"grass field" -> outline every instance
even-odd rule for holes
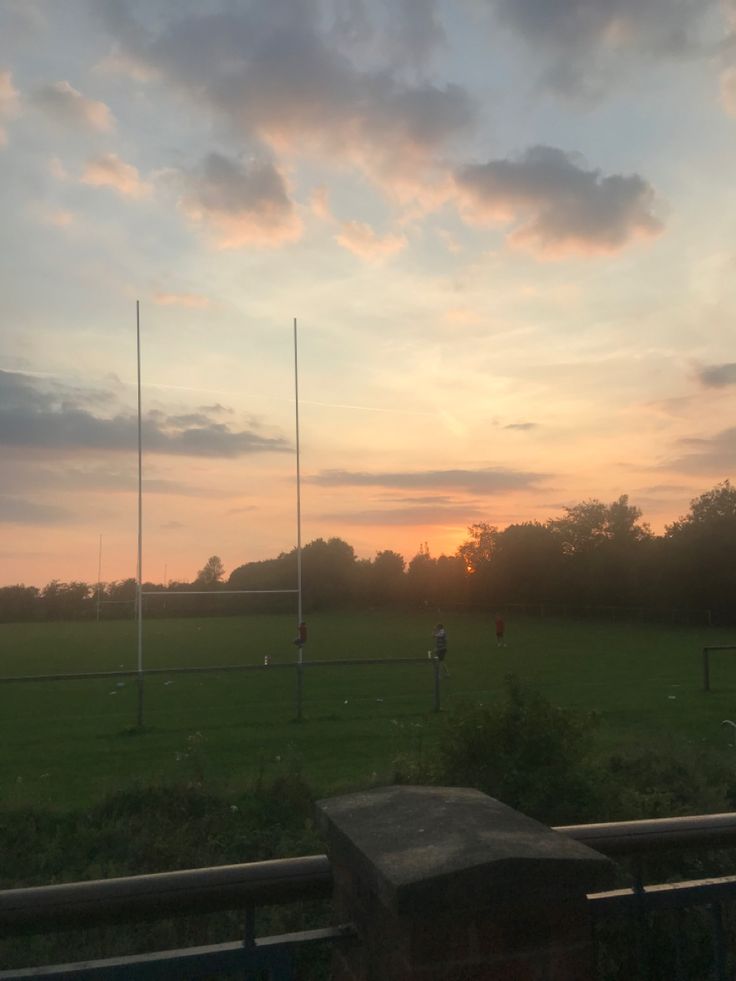
[[[736,652],[712,655],[712,694],[703,694],[700,652],[704,645],[727,644],[736,639],[727,629],[536,619],[513,621],[508,626],[508,647],[497,650],[489,616],[447,614],[450,679],[442,683],[443,712],[437,717],[432,710],[433,675],[430,664],[312,668],[305,672],[305,719],[295,723],[295,672],[282,670],[221,674],[153,676],[146,680],[144,731],[136,732],[136,683],[105,680],[0,684],[0,805],[44,804],[64,808],[90,803],[111,791],[140,783],[207,779],[225,792],[241,788],[261,773],[267,778],[297,769],[321,794],[389,780],[394,757],[406,750],[432,752],[447,713],[464,702],[490,702],[498,697],[504,676],[510,672],[560,705],[595,710],[601,717],[598,738],[602,750],[635,743],[664,748],[704,750],[726,760],[736,759],[731,734],[719,724],[736,714]],[[242,618],[151,620],[145,623],[145,667],[263,663],[266,653],[275,662],[295,659],[293,617],[258,616]],[[0,626],[0,676],[135,669],[137,658],[135,624],[129,621],[94,623],[9,624]],[[433,624],[428,616],[379,613],[314,615],[311,619],[306,659],[426,656]]]

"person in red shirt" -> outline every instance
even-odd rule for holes
[[[504,640],[505,632],[505,623],[501,615],[497,613],[495,616],[495,628],[497,644],[497,647],[507,646]]]

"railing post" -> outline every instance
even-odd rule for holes
[[[594,981],[595,964],[591,916],[586,894],[611,881],[612,867],[609,859],[475,790],[456,788],[389,787],[318,802],[318,816],[327,838],[335,885],[334,905],[337,918],[354,922],[361,943],[335,951],[332,978],[336,981],[492,981],[533,981]]]

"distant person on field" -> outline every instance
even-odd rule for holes
[[[444,662],[447,651],[447,634],[443,624],[438,623],[433,631],[433,635],[435,642],[435,657],[442,666],[442,672],[445,677],[449,677],[449,672]]]
[[[495,628],[497,644],[497,647],[505,647],[507,646],[504,640],[505,634],[505,623],[501,615],[497,613],[495,616]]]

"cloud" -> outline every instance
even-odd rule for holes
[[[342,223],[341,230],[335,237],[336,241],[343,247],[360,258],[370,262],[379,261],[396,254],[404,249],[408,245],[406,236],[389,233],[383,236],[378,235],[370,225],[353,220]]]
[[[54,505],[39,504],[25,499],[4,495],[0,495],[0,524],[6,523],[19,524],[54,524],[68,521],[73,517],[72,512]]]
[[[74,213],[63,209],[54,209],[52,210],[42,211],[39,215],[39,220],[46,224],[61,228],[68,227],[74,223]]]
[[[732,385],[736,385],[736,362],[731,362],[701,367],[697,373],[698,379],[704,387],[715,388],[719,388]]]
[[[503,428],[508,430],[527,431],[538,428],[538,424],[531,422],[524,422],[522,423],[514,423],[505,425]]]
[[[115,153],[107,153],[88,162],[80,179],[82,183],[97,187],[109,187],[126,197],[141,198],[148,196],[151,192],[151,186],[142,180],[136,167],[123,161]]]
[[[46,84],[36,89],[30,96],[30,103],[62,124],[102,132],[111,131],[114,127],[114,119],[109,108],[105,103],[88,98],[72,87],[67,80]]]
[[[723,71],[720,80],[720,90],[721,102],[727,114],[736,118],[736,66],[731,66]]]
[[[480,494],[499,494],[514,490],[533,489],[538,482],[546,478],[545,474],[498,468],[487,468],[475,470],[463,469],[373,473],[338,470],[329,470],[305,479],[309,482],[322,486],[374,486],[409,489],[449,489]]]
[[[21,450],[131,452],[137,447],[137,416],[122,410],[106,416],[96,413],[92,407],[111,402],[110,394],[93,391],[83,392],[54,383],[45,384],[24,374],[0,371],[0,445]],[[281,452],[290,448],[283,438],[267,438],[249,430],[235,430],[200,413],[187,416],[168,415],[160,411],[146,413],[143,423],[144,451],[148,453],[227,458],[259,452]]]
[[[441,86],[425,81],[409,82],[393,67],[362,69],[340,48],[339,37],[314,4],[284,0],[257,0],[246,7],[178,12],[155,33],[147,32],[122,5],[108,3],[105,8],[108,25],[120,50],[141,65],[154,71],[188,97],[222,114],[243,137],[266,144],[274,151],[316,155],[330,162],[357,165],[381,183],[398,187],[402,180],[418,187],[417,167],[430,165],[449,140],[466,133],[475,119],[475,106],[464,89],[452,84]],[[438,26],[433,12],[415,1],[401,4],[405,26],[423,24],[421,41],[416,37],[416,57],[437,39]]]
[[[173,177],[181,188],[180,207],[189,218],[208,232],[220,249],[234,249],[246,247],[276,247],[297,240],[302,232],[302,223],[288,194],[284,178],[272,163],[267,161],[250,161],[243,163],[232,160],[218,153],[210,153],[198,168],[190,171],[180,171]]]
[[[20,102],[18,92],[15,88],[12,81],[12,73],[8,70],[0,71],[0,146],[4,146],[7,141],[7,136],[3,123],[14,118],[18,115]]]
[[[191,309],[204,309],[210,305],[210,300],[204,295],[192,293],[173,293],[158,291],[153,296],[154,304],[162,306],[180,306]]]
[[[663,225],[654,212],[655,199],[652,187],[638,175],[620,175],[602,176],[600,171],[587,169],[572,155],[554,147],[536,146],[530,148],[517,160],[504,159],[460,168],[455,175],[462,213],[468,222],[513,224],[508,241],[514,246],[524,248],[544,257],[557,257],[572,253],[590,255],[618,251],[636,238],[658,235]]]
[[[708,438],[687,438],[679,440],[679,444],[692,450],[663,465],[663,469],[670,469],[691,474],[712,474],[728,476],[736,469],[736,427],[729,427]]]
[[[323,514],[319,516],[321,520],[348,523],[354,525],[389,526],[451,524],[467,524],[468,519],[481,516],[484,512],[472,505],[445,505],[409,506],[400,508],[363,510],[350,512]]]
[[[566,94],[584,95],[598,92],[602,85],[621,75],[622,55],[627,54],[649,59],[653,57],[679,57],[702,49],[705,43],[701,34],[717,4],[712,0],[588,0],[583,3],[573,3],[568,0],[486,0],[487,6],[496,14],[499,21],[533,48],[541,58],[542,74],[547,85]]]

